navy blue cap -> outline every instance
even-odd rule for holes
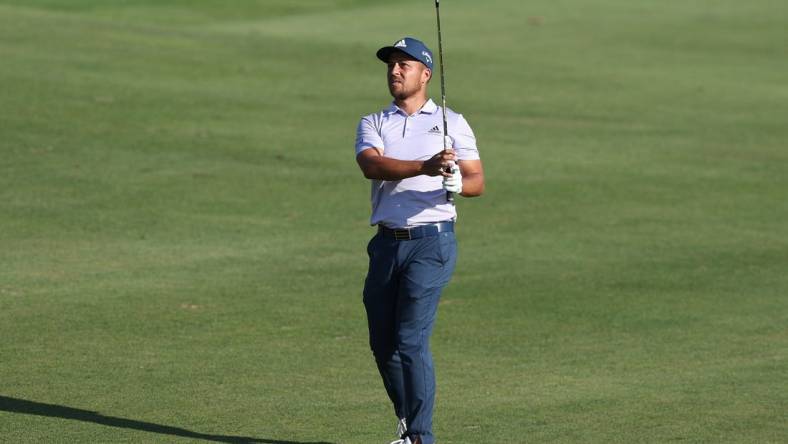
[[[412,57],[426,65],[429,69],[433,69],[433,61],[432,52],[422,41],[409,37],[404,37],[396,42],[391,46],[384,47],[378,50],[376,54],[379,59],[385,62],[388,62],[389,57],[393,52],[398,51],[402,52]]]

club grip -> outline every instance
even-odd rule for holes
[[[454,195],[452,192],[448,191],[446,191],[446,196],[447,202],[453,203],[454,201]],[[451,172],[451,167],[447,167],[446,170],[446,172]]]

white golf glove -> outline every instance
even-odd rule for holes
[[[443,188],[447,191],[457,194],[462,193],[462,177],[459,166],[455,162],[451,167],[452,176],[443,178]]]

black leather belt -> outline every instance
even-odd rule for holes
[[[399,240],[411,240],[429,236],[434,236],[443,232],[454,232],[454,222],[443,222],[427,225],[419,226],[408,229],[391,229],[379,224],[378,232],[385,236]]]

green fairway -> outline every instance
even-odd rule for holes
[[[0,443],[253,442],[276,444],[385,444],[394,438],[395,420],[369,350],[361,292],[367,265],[369,186],[355,163],[353,148],[357,119],[389,104],[384,68],[374,51],[409,34],[438,49],[433,1],[311,0],[0,0]],[[443,295],[432,346],[439,380],[434,427],[439,444],[604,443],[788,443],[788,54],[785,1],[445,0],[441,4],[448,105],[464,115],[475,130],[486,172],[487,194],[475,200],[457,198],[459,259],[454,279]]]

